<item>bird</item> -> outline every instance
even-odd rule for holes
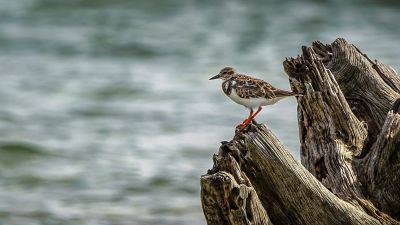
[[[233,67],[226,67],[221,69],[219,73],[208,80],[223,79],[222,85],[222,89],[225,94],[232,100],[238,104],[242,105],[249,109],[250,113],[247,119],[245,119],[239,126],[242,131],[261,111],[263,106],[271,105],[286,97],[293,96],[301,96],[301,94],[296,92],[282,90],[274,87],[266,81],[246,75],[237,73]],[[254,112],[255,108],[257,110]]]

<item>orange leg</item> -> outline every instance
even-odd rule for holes
[[[251,120],[255,118],[260,111],[261,113],[262,107],[260,106],[256,112],[256,113],[253,114],[251,118]]]
[[[252,120],[253,119],[257,116],[257,115],[262,109],[261,105],[256,112],[254,114],[249,116],[249,118],[244,121],[245,122],[241,124],[241,130],[243,130]]]
[[[239,125],[241,126],[248,122],[250,120],[251,121],[250,117],[251,118],[253,114],[253,109],[250,109],[250,113],[247,119],[246,119]]]

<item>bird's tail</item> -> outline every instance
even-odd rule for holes
[[[282,90],[277,90],[274,92],[276,96],[286,97],[287,96],[303,96],[303,94],[298,92],[294,92]]]

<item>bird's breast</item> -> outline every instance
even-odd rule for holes
[[[222,84],[222,88],[224,93],[229,96],[231,93],[233,86],[233,82],[230,80],[226,80],[228,81],[224,81]]]

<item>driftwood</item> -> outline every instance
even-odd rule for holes
[[[400,224],[400,78],[392,68],[381,63],[370,59],[353,45],[348,43],[343,39],[338,39],[331,44],[316,42],[310,47],[303,47],[301,56],[284,60],[283,64],[293,90],[301,92],[303,96],[297,97],[298,105],[298,119],[301,147],[301,164],[295,160],[289,152],[266,126],[257,124],[254,120],[243,132],[237,130],[233,140],[222,143],[218,154],[214,156],[214,167],[201,177],[201,198],[204,213],[208,224],[249,224]]]

